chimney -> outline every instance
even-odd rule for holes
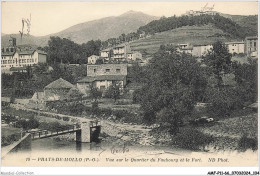
[[[11,37],[11,39],[9,41],[9,46],[11,46],[15,47],[16,45],[16,38]]]

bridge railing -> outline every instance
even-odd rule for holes
[[[50,135],[48,136],[56,135],[60,133],[71,132],[75,132],[73,131],[78,130],[81,128],[74,127],[73,128],[69,128],[64,130],[51,131],[45,130],[33,131],[29,132],[31,135],[33,139],[37,137],[38,138],[45,136],[46,136]]]

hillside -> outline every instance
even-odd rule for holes
[[[230,35],[217,28],[212,25],[206,25],[202,26],[186,26],[179,28],[163,32],[157,33],[156,34],[144,39],[140,39],[129,44],[133,50],[141,51],[144,54],[151,55],[157,51],[162,44],[171,44],[190,43],[195,45],[204,44],[208,44],[213,43],[218,40],[225,42],[230,40]]]
[[[50,36],[58,36],[62,38],[68,38],[75,42],[79,44],[85,43],[90,40],[95,40],[99,39],[102,40],[106,40],[110,38],[117,37],[123,33],[128,34],[126,33],[134,32],[141,26],[145,25],[153,20],[158,19],[158,17],[147,15],[141,12],[129,11],[119,16],[113,17],[108,17],[97,20],[87,22],[75,25],[71,27],[60,32],[56,33],[46,36],[41,37],[29,36],[24,36],[23,43],[21,41],[20,34],[13,34],[12,36],[17,38],[17,44],[34,44],[41,46],[46,46]],[[3,35],[2,38],[2,46],[8,45],[8,40],[10,39],[9,35]]]
[[[246,28],[250,28],[248,29],[253,32],[254,35],[257,35],[258,31],[258,16],[256,15],[251,15],[247,16],[237,15],[221,14],[220,15],[222,16],[230,19],[235,22],[242,27]]]

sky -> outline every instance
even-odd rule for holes
[[[163,16],[167,17],[175,15],[179,16],[189,10],[199,10],[207,4],[207,1],[199,2],[179,2],[175,1],[155,2],[146,2],[142,1],[136,2],[87,2],[86,1],[80,2],[64,2],[60,1],[52,2],[14,2],[9,1],[1,3],[1,32],[5,34],[18,33],[22,28],[22,18],[29,19],[31,13],[31,22],[30,35],[42,36],[58,32],[77,24],[102,18],[110,16],[118,16],[130,10],[136,11],[140,11],[146,14],[156,16]],[[237,15],[254,15],[258,14],[258,5],[257,1],[239,1],[241,2],[230,1],[220,2],[208,1],[208,5],[212,7],[215,3],[214,10],[223,13]],[[24,29],[24,33],[26,33],[26,29]]]

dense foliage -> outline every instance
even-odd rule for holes
[[[120,95],[120,91],[121,85],[116,83],[114,83],[110,85],[105,93],[105,97],[109,98],[114,99],[115,103],[118,98],[119,100]]]
[[[217,42],[213,44],[213,48],[203,59],[203,63],[205,63],[208,67],[208,72],[213,74],[215,78],[216,78],[218,82],[217,81],[218,88],[222,83],[222,74],[229,73],[231,66],[231,59],[232,55],[228,52],[228,50],[224,44],[224,43],[217,41]]]
[[[162,17],[161,19],[152,21],[146,25],[141,27],[137,30],[142,31],[143,31],[147,34],[152,34],[166,31],[182,27],[183,26],[203,25],[212,24],[214,25],[228,34],[232,37],[244,39],[246,36],[255,35],[256,35],[255,30],[251,29],[252,28],[247,29],[243,27],[242,27],[230,19],[223,17],[218,14],[216,15],[211,15],[189,16],[182,16],[178,17],[174,16],[166,18],[167,17]]]
[[[144,112],[144,117],[146,121],[151,123],[158,122],[168,126],[172,129],[172,133],[176,133],[178,130],[178,124],[181,123],[183,117],[191,112],[196,102],[197,96],[197,87],[201,85],[200,83],[204,77],[201,76],[200,65],[191,55],[182,54],[175,52],[170,53],[166,51],[166,48],[162,46],[160,50],[156,53],[150,63],[146,71],[146,77],[145,83],[141,90],[137,91],[139,95],[134,96],[140,101],[141,107]]]

